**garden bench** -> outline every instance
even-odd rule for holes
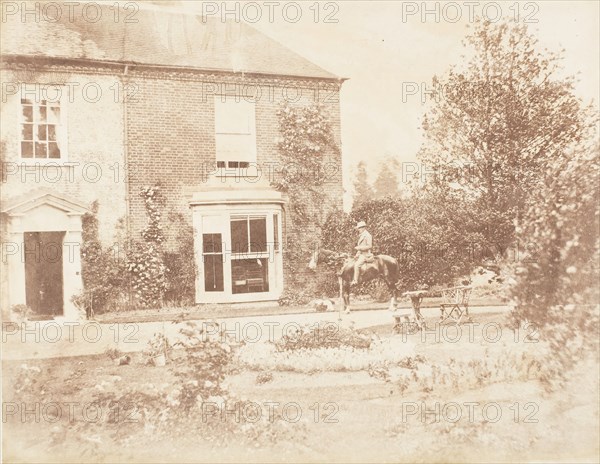
[[[454,319],[458,325],[460,322],[464,315],[469,316],[468,309],[469,301],[472,290],[472,286],[458,286],[440,290],[444,301],[440,306],[441,313],[440,322],[443,322],[450,318]],[[446,314],[447,309],[450,311]]]
[[[423,299],[428,297],[432,298],[441,296],[442,302],[440,305],[440,323],[444,322],[450,318],[457,324],[462,320],[463,316],[469,316],[468,309],[470,294],[471,296],[472,286],[456,286],[437,290],[427,290],[409,291],[402,294],[402,296],[410,298],[412,306],[414,323],[421,329],[423,328],[424,320],[420,310]],[[392,331],[399,333],[402,329],[403,324],[410,321],[407,315],[394,315],[395,324]]]

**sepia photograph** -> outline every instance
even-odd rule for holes
[[[1,463],[596,463],[600,461],[600,4],[597,0],[420,1],[382,0],[235,1],[157,0],[40,1],[0,0],[0,150]]]

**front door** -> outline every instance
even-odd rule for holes
[[[63,294],[63,256],[62,251],[65,232],[24,232],[24,239],[25,278],[26,292],[26,303],[38,317],[49,317],[63,314],[64,307]]]

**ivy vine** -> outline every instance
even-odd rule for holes
[[[295,107],[286,102],[277,112],[281,137],[278,147],[283,164],[281,179],[274,183],[275,188],[288,194],[294,222],[301,224],[311,223],[315,225],[322,222],[322,218],[316,213],[321,211],[321,207],[325,199],[325,193],[322,187],[326,180],[326,172],[324,168],[326,154],[332,152],[337,154],[339,149],[336,143],[331,125],[324,111],[323,105],[315,104],[305,107]]]

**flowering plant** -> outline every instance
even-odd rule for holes
[[[32,311],[30,307],[24,304],[16,304],[11,307],[12,312],[22,317],[26,317],[32,313]]]
[[[149,357],[155,357],[164,354],[166,358],[169,350],[170,350],[171,346],[166,336],[162,333],[155,333],[153,337],[148,341],[148,347],[145,352],[147,353]]]

